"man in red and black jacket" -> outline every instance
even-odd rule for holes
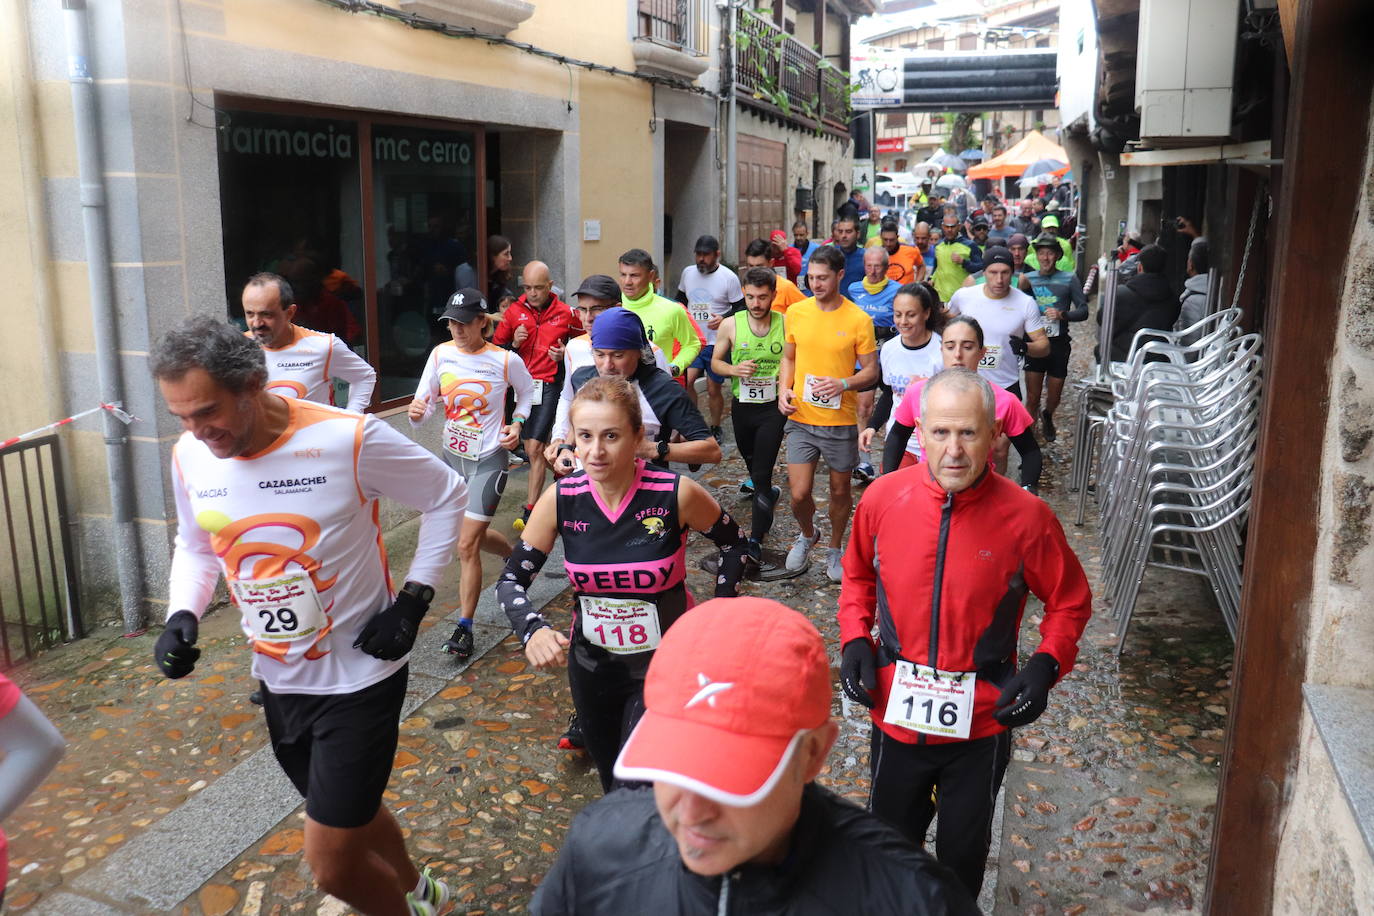
[[[926,461],[871,483],[857,509],[845,559],[839,609],[842,687],[851,699],[872,708],[871,809],[920,845],[935,811],[931,790],[938,791],[937,858],[954,870],[976,898],[983,880],[996,795],[1010,756],[1010,728],[1031,723],[1046,709],[1050,687],[1073,667],[1081,635],[1091,613],[1091,592],[1081,566],[1050,506],[987,466],[988,455],[999,432],[992,390],[975,372],[949,368],[933,377],[923,391],[919,425]],[[1017,641],[1027,593],[1033,592],[1045,603],[1040,645],[1018,669]]]
[[[533,505],[542,492],[547,464],[544,454],[549,438],[563,381],[563,350],[569,338],[581,333],[581,327],[569,305],[563,302],[553,290],[549,268],[541,261],[530,261],[522,272],[522,294],[504,313],[491,338],[496,345],[516,350],[534,380],[533,404],[524,428],[524,446],[529,462],[528,488],[523,517],[527,519]]]

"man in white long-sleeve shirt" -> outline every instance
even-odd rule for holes
[[[253,673],[261,682],[270,741],[279,763],[306,800],[305,856],[322,890],[369,914],[433,914],[448,901],[448,888],[412,864],[398,825],[380,801],[391,770],[408,673],[408,656],[442,570],[450,562],[468,495],[465,482],[439,459],[376,418],[269,392],[263,350],[222,321],[200,315],[184,321],[158,341],[150,360],[170,412],[186,430],[173,449],[171,470],[178,515],[166,624],[154,651],[159,669],[170,679],[189,675],[198,657],[198,623],[223,573],[253,652]],[[378,501],[386,495],[423,512],[416,551],[406,583],[394,594],[379,524]]]
[[[347,410],[362,412],[369,406],[376,381],[376,371],[344,342],[334,335],[304,328],[292,323],[296,310],[292,288],[283,277],[272,273],[259,273],[250,278],[242,291],[241,300],[249,335],[261,345],[267,362],[268,390],[274,393],[334,405],[334,378],[349,383]]]

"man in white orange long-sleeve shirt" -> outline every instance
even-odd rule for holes
[[[268,380],[267,389],[276,394],[334,405],[334,378],[348,383],[347,410],[362,412],[369,406],[376,382],[376,371],[337,336],[308,329],[292,323],[297,309],[289,282],[274,273],[259,273],[249,279],[240,297],[249,334],[262,346],[267,364]]]
[[[449,889],[412,864],[397,824],[381,802],[392,765],[408,673],[407,658],[443,567],[450,561],[468,496],[466,484],[440,460],[378,419],[269,392],[263,350],[222,321],[202,316],[186,320],[160,340],[150,360],[170,412],[186,430],[173,449],[172,470],[178,518],[166,624],[154,650],[158,667],[168,678],[182,678],[195,668],[198,623],[223,573],[253,652],[253,672],[261,682],[270,741],[280,764],[306,800],[305,856],[321,889],[367,914],[432,915],[448,903]],[[423,512],[414,560],[400,593],[394,591],[379,527],[378,501],[386,495]]]

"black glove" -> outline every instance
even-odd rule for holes
[[[1014,355],[1021,357],[1026,355],[1027,351],[1027,344],[1024,338],[1016,336],[1009,337],[1009,346]]]
[[[843,691],[852,700],[870,709],[875,705],[871,692],[876,689],[875,653],[871,643],[866,638],[854,638],[843,646],[840,670],[840,680]]]
[[[380,660],[395,660],[401,658],[411,651],[418,632],[418,626],[429,608],[429,603],[405,591],[398,593],[391,606],[375,615],[364,627],[352,646]]]
[[[179,679],[191,673],[202,651],[194,647],[198,637],[198,618],[188,610],[179,610],[166,621],[163,632],[156,641],[154,652],[155,662],[164,675],[171,679]]]
[[[1058,676],[1058,662],[1048,653],[1036,652],[1026,663],[1006,684],[994,707],[994,716],[997,722],[1008,727],[1023,726],[1036,720],[1047,708],[1049,691]]]

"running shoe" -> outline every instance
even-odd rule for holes
[[[739,485],[738,489],[740,494],[747,495],[754,493],[755,489],[753,482],[751,478],[745,478]]]
[[[442,914],[448,911],[452,893],[447,884],[434,876],[430,867],[424,867],[422,874],[422,880],[425,885],[425,889],[418,902],[423,902],[431,907],[430,913]]]
[[[842,564],[843,550],[840,548],[827,548],[826,572],[829,578],[834,582],[840,582],[842,579]]]
[[[775,485],[771,488],[772,500],[773,504],[776,506],[781,496],[781,490],[779,486]]]
[[[530,505],[525,505],[521,516],[515,519],[512,524],[513,528],[518,532],[522,532],[527,524],[533,507]]]
[[[528,455],[523,446],[522,445],[511,451],[511,456],[513,460],[522,463],[529,463],[530,460]]]
[[[258,706],[262,706],[264,701],[263,698],[263,694],[261,690],[253,690],[249,696],[249,702]]]
[[[585,744],[576,713],[572,713],[569,717],[567,730],[559,738],[557,747],[562,750],[581,750],[585,748]]]
[[[1052,414],[1048,410],[1044,410],[1041,414],[1043,435],[1047,441],[1052,442],[1056,441],[1057,433]]]
[[[456,626],[451,638],[445,642],[443,648],[446,653],[455,655],[462,659],[470,658],[474,648],[474,642],[471,627]]]
[[[409,916],[437,916],[437,910],[429,903],[421,899],[417,899],[412,892],[407,892],[406,897]]]
[[[711,426],[710,431],[713,437],[719,442],[723,442],[723,431],[721,426]]]
[[[799,533],[794,544],[787,554],[785,562],[786,569],[794,572],[800,570],[806,566],[810,550],[815,546],[819,539],[819,531],[814,536],[808,539],[805,535]]]
[[[860,462],[853,470],[852,474],[855,480],[862,484],[870,483],[877,475],[876,470],[872,464],[868,462]]]
[[[756,567],[761,566],[761,542],[753,538],[747,538],[745,542],[745,560],[751,563]]]

